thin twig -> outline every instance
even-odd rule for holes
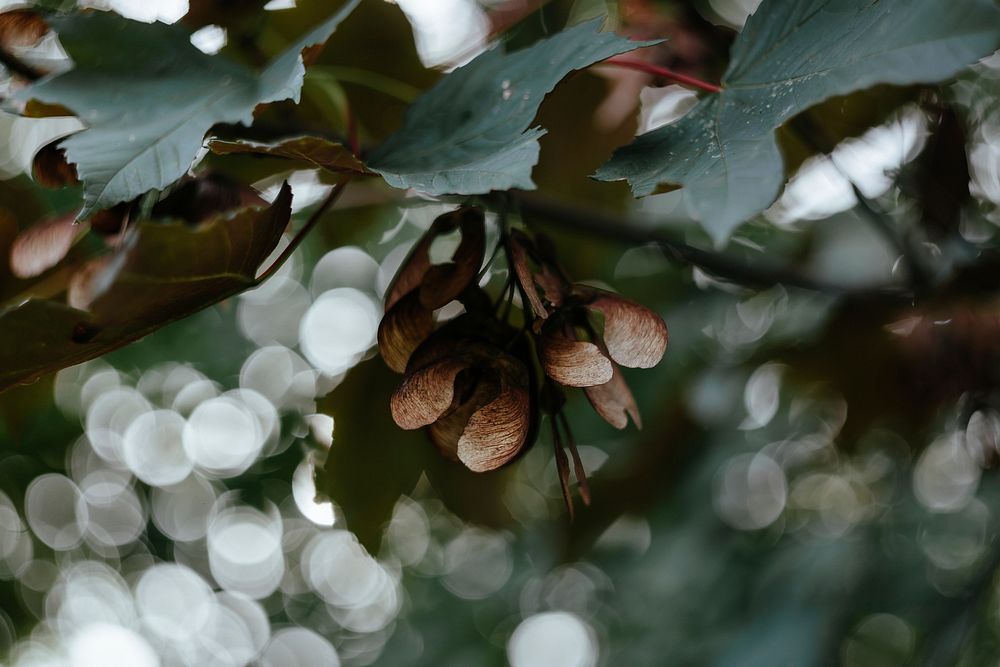
[[[613,57],[602,63],[640,71],[667,79],[683,85],[694,87],[710,93],[718,93],[722,91],[722,87],[682,73],[638,59],[623,57]]]
[[[336,201],[350,180],[346,179],[334,186],[332,190],[320,205],[312,214],[305,224],[295,235],[276,260],[254,281],[254,285],[260,285],[274,275],[289,258],[327,211]]]

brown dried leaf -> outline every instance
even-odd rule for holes
[[[597,413],[611,425],[618,429],[623,429],[627,426],[629,416],[637,428],[641,429],[642,425],[638,407],[630,390],[617,364],[613,364],[613,374],[611,380],[603,384],[584,388],[584,392]]]
[[[210,150],[220,155],[248,153],[288,159],[297,161],[335,173],[349,173],[357,175],[367,175],[372,174],[358,158],[354,156],[348,148],[339,143],[315,136],[304,136],[288,139],[272,144],[265,144],[241,140],[236,141],[212,140],[209,144]]]
[[[86,225],[74,224],[75,212],[68,215],[44,220],[21,232],[14,241],[10,250],[10,266],[12,274],[19,278],[30,278],[41,274],[58,264],[66,255],[74,244],[87,230]]]
[[[468,363],[460,358],[449,358],[428,366],[408,375],[394,392],[390,401],[391,412],[394,420],[402,429],[410,430],[429,425],[436,421],[452,407],[455,397],[455,385],[456,377],[460,372],[468,367]]]
[[[271,206],[264,210],[250,209],[216,219],[194,228],[182,224],[140,223],[113,256],[115,260],[103,271],[111,284],[92,300],[87,313],[49,299],[33,298],[0,311],[0,391],[20,383],[29,382],[55,370],[80,363],[119,348],[158,329],[255,285],[254,277],[262,261],[272,253],[289,221],[292,192],[286,183]]]
[[[527,390],[519,387],[511,387],[472,415],[458,443],[458,459],[474,472],[485,472],[501,467],[515,458],[525,446],[531,426],[531,413],[530,396]]]
[[[252,188],[232,181],[224,176],[210,173],[182,180],[168,195],[154,206],[152,213],[153,218],[169,218],[182,220],[190,224],[197,224],[239,208],[258,207],[266,206],[267,202]]]
[[[591,387],[609,382],[613,376],[613,364],[594,343],[571,339],[561,331],[551,329],[543,333],[539,340],[539,354],[542,365],[547,375],[562,385],[576,387]]]
[[[413,290],[394,304],[384,315],[378,329],[378,345],[380,354],[387,365],[393,370],[399,373],[405,372],[411,355],[432,333],[434,324],[433,313],[420,303],[420,294],[418,290]]]
[[[652,368],[662,359],[668,340],[668,329],[660,316],[644,306],[613,293],[595,290],[596,296],[586,307],[601,313],[604,317],[604,330],[603,337],[611,359],[624,366],[634,368]]]

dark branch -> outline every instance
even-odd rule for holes
[[[913,297],[910,291],[891,285],[863,288],[833,284],[815,280],[787,267],[770,264],[751,264],[733,256],[702,249],[691,245],[662,230],[639,225],[617,217],[570,206],[535,195],[519,193],[515,197],[523,214],[565,229],[622,243],[635,244],[657,244],[669,258],[680,263],[694,266],[721,279],[751,288],[766,288],[778,285],[790,286],[829,294],[891,297],[908,300]]]

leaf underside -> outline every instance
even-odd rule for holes
[[[218,155],[241,154],[251,154],[288,159],[303,163],[311,167],[320,168],[335,173],[348,173],[356,175],[371,174],[362,162],[355,157],[348,148],[339,143],[315,136],[304,136],[284,140],[273,144],[265,144],[243,140],[235,141],[213,140],[209,143],[209,148]]]
[[[679,121],[638,137],[632,144],[621,149],[594,176],[604,181],[627,179],[637,197],[654,193],[662,183],[684,185],[691,209],[717,243],[723,243],[740,223],[768,207],[776,199],[784,180],[783,165],[773,132],[796,114],[825,99],[881,83],[898,84],[930,83],[945,80],[1000,46],[1000,11],[992,0],[765,0],[734,42],[722,92],[705,97]]]

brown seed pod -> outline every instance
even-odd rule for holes
[[[29,278],[37,276],[57,265],[67,254],[73,245],[87,230],[86,225],[75,224],[75,213],[43,220],[19,233],[10,248],[10,272],[18,278]]]

